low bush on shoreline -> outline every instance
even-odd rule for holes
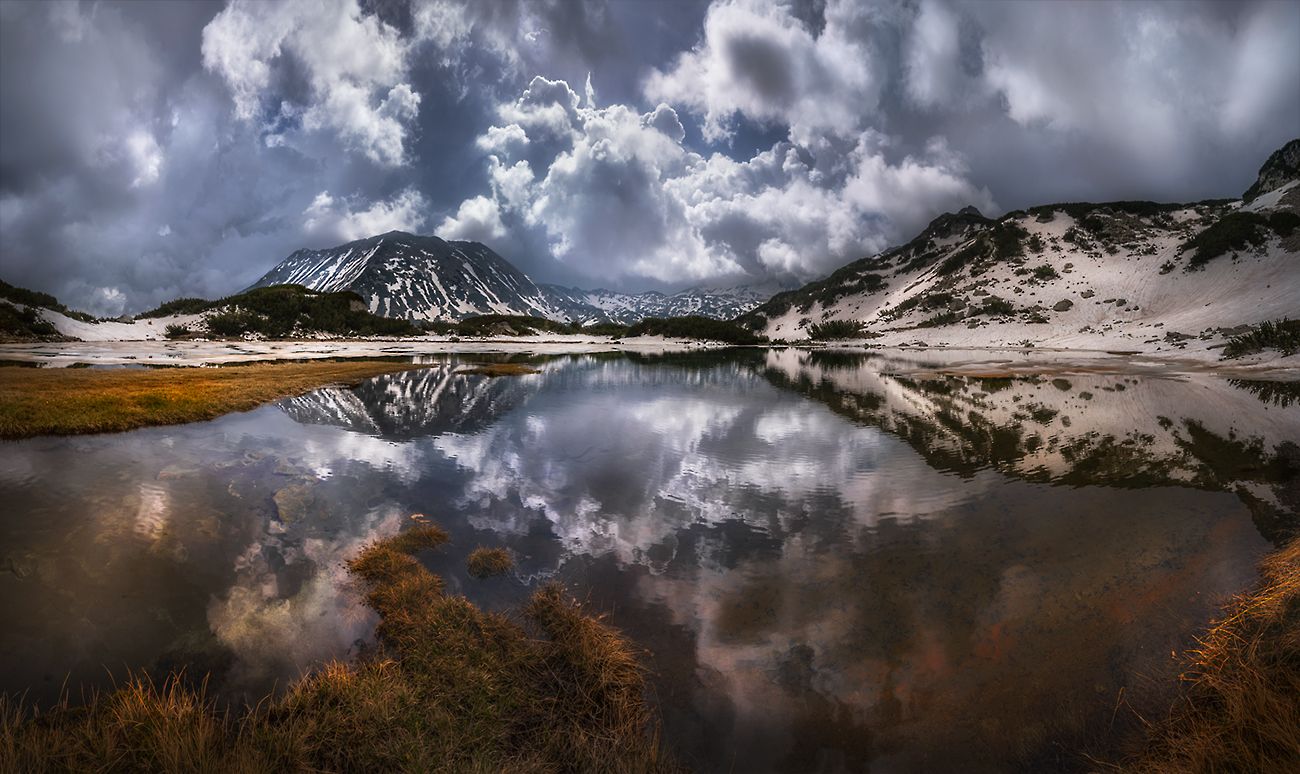
[[[1283,356],[1288,356],[1300,351],[1300,320],[1291,320],[1285,318],[1275,321],[1266,321],[1255,327],[1248,333],[1231,338],[1223,349],[1223,358],[1229,359],[1257,353],[1269,349],[1276,350]]]
[[[630,327],[626,333],[626,337],[649,336],[661,336],[671,338],[685,338],[716,341],[739,345],[748,345],[761,343],[766,339],[732,322],[699,316],[685,316],[670,318],[646,318]]]
[[[195,298],[178,299],[141,314],[139,318],[152,318],[183,314],[197,314],[211,311],[205,321],[208,331],[215,335],[233,337],[254,334],[272,338],[285,338],[300,334],[315,333],[355,336],[381,335],[396,336],[420,335],[420,329],[407,320],[382,317],[369,312],[360,296],[349,291],[329,293],[314,291],[299,285],[278,285],[254,289],[214,301]]]
[[[97,319],[89,314],[68,308],[53,295],[16,286],[0,280],[0,299],[4,299],[21,306],[46,308],[61,313],[70,318],[85,322],[93,322]]]
[[[79,708],[64,705],[41,714],[0,699],[0,770],[29,771],[594,771],[652,772],[676,769],[659,748],[658,723],[645,700],[645,673],[626,637],[586,612],[555,584],[537,590],[517,616],[483,612],[462,597],[445,595],[441,580],[423,567],[413,554],[445,544],[447,534],[434,525],[420,524],[396,537],[370,545],[347,565],[366,590],[366,603],[380,615],[377,651],[354,664],[331,663],[296,683],[282,699],[268,699],[239,716],[218,712],[204,696],[172,678],[160,687],[140,678]]]
[[[809,337],[814,340],[838,340],[862,338],[866,335],[865,326],[862,322],[854,320],[833,320],[825,322],[814,324],[809,327]]]

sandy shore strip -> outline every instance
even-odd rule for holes
[[[419,338],[255,341],[121,341],[0,344],[0,363],[59,368],[74,366],[203,366],[268,361],[337,358],[416,358],[455,354],[553,355],[607,352],[626,352],[652,355],[720,349],[722,344],[692,340],[645,337],[617,339],[578,335],[547,335],[543,336],[476,339],[428,336]],[[1175,354],[1124,350],[1023,347],[880,346],[872,342],[836,342],[797,346],[800,350],[866,354],[877,368],[887,372],[912,375],[941,374],[993,377],[1080,373],[1167,374],[1190,373],[1214,373],[1241,378],[1300,380],[1300,354],[1282,358],[1271,352],[1223,362],[1215,350],[1191,350]]]

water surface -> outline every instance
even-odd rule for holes
[[[1229,382],[1215,378],[1072,374],[1016,379],[895,375],[879,357],[786,349],[660,357],[582,355],[545,360],[540,375],[495,379],[455,374],[456,358],[432,359],[432,367],[373,379],[354,389],[328,389],[210,422],[80,438],[39,438],[0,446],[0,603],[10,619],[0,634],[0,688],[45,704],[67,686],[106,686],[130,669],[212,675],[211,689],[226,702],[253,699],[326,658],[352,656],[372,638],[374,619],[360,604],[341,563],[368,540],[399,531],[414,512],[426,514],[451,532],[453,545],[429,561],[451,590],[492,608],[515,604],[542,581],[559,580],[647,648],[670,747],[704,771],[1078,768],[1077,750],[1113,751],[1136,708],[1159,711],[1177,672],[1173,659],[1225,599],[1254,580],[1254,564],[1298,518],[1300,429],[1295,385]],[[464,572],[464,558],[476,545],[508,546],[520,561],[507,578],[476,582]]]

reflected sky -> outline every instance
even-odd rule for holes
[[[547,359],[540,375],[498,379],[457,374],[455,358],[346,389],[332,388],[211,422],[104,436],[35,439],[0,446],[0,494],[10,506],[0,521],[0,604],[15,615],[0,636],[0,687],[45,702],[63,685],[104,684],[131,669],[212,673],[212,689],[229,702],[255,697],[326,658],[354,655],[365,647],[374,627],[341,565],[364,541],[399,531],[413,513],[424,513],[450,530],[454,542],[429,563],[458,592],[492,609],[514,604],[543,579],[559,579],[648,648],[669,742],[684,759],[704,770],[874,770],[1078,768],[1062,750],[1112,750],[1132,713],[1113,719],[1120,690],[1134,709],[1158,708],[1176,668],[1171,659],[1225,598],[1253,580],[1253,564],[1296,519],[1299,457],[1284,442],[1300,436],[1300,409],[1223,380],[1076,374],[1061,379],[907,378],[870,357],[775,350],[677,357],[583,356]],[[464,556],[478,544],[510,547],[520,560],[510,577],[476,582],[464,572]]]

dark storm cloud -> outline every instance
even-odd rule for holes
[[[805,279],[903,238],[939,211],[971,203],[996,211],[1047,201],[1120,198],[1189,199],[1240,194],[1265,156],[1293,136],[1300,121],[1300,5],[1293,3],[995,3],[717,0],[711,3],[346,0],[251,2],[227,3],[0,3],[0,275],[100,313],[137,310],[177,295],[218,295],[238,290],[290,251],[398,227],[480,238],[539,279],[634,288],[781,277]]]

